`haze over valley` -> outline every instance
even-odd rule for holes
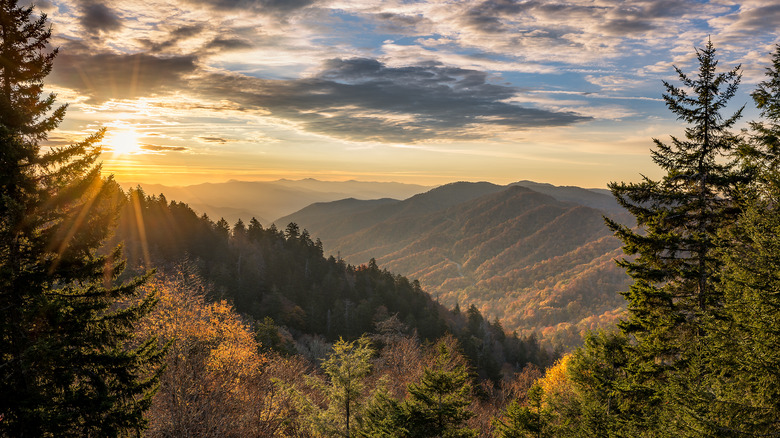
[[[253,216],[266,226],[271,224],[277,218],[294,212],[312,203],[332,201],[352,197],[360,199],[394,198],[403,199],[430,189],[421,185],[397,183],[346,181],[341,182],[321,181],[313,179],[295,180],[282,179],[274,181],[230,181],[222,183],[208,183],[186,186],[171,186],[134,182],[120,183],[125,189],[140,187],[148,194],[155,195],[164,194],[168,199],[186,203],[199,213],[205,213],[216,220],[223,217],[233,224],[240,218],[248,222]]]

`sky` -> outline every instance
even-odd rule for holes
[[[661,175],[649,155],[655,137],[667,141],[670,135],[682,135],[684,126],[664,105],[662,80],[678,83],[674,65],[689,74],[696,69],[696,49],[712,39],[723,71],[742,65],[742,83],[730,112],[746,104],[744,123],[758,117],[749,94],[762,79],[780,35],[780,4],[776,0],[720,1],[653,0],[639,1],[595,0],[548,1],[480,0],[125,0],[37,0],[34,5],[52,21],[52,45],[60,49],[46,87],[69,107],[65,121],[50,136],[50,145],[69,144],[102,127],[109,129],[104,140],[103,169],[119,180],[174,185],[243,180],[302,179],[388,181],[436,185],[454,181],[489,181],[503,184],[520,180],[603,188],[609,181],[637,181],[641,175]]]

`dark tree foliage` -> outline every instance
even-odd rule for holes
[[[780,156],[780,45],[778,45],[772,58],[772,66],[767,69],[767,79],[759,84],[757,88],[752,94],[753,99],[764,121],[751,123],[752,133],[752,145],[748,149],[752,156],[760,158],[759,163],[764,164],[763,170],[770,172],[776,170]]]
[[[400,407],[403,419],[403,424],[408,431],[408,437],[476,437],[478,432],[467,427],[466,421],[475,414],[468,408],[471,402],[472,386],[464,363],[458,363],[456,355],[445,342],[440,341],[436,346],[437,352],[432,364],[425,368],[419,382],[410,384],[407,389],[409,395]]]
[[[651,422],[656,421],[650,413],[661,398],[665,399],[663,405],[669,411],[686,406],[688,397],[698,390],[686,386],[694,359],[701,357],[704,345],[703,320],[722,305],[722,295],[717,287],[721,265],[713,251],[717,246],[717,233],[733,222],[740,211],[733,201],[736,189],[745,181],[737,169],[734,153],[740,139],[730,131],[740,116],[741,108],[728,118],[721,114],[736,91],[740,78],[738,67],[725,73],[718,73],[714,49],[710,41],[706,47],[697,51],[699,67],[696,77],[690,77],[676,68],[682,87],[663,82],[667,92],[663,96],[669,109],[688,125],[684,139],[672,137],[670,145],[657,140],[651,157],[666,173],[658,182],[645,177],[641,183],[611,183],[610,188],[617,199],[637,220],[638,231],[609,220],[608,225],[623,242],[625,253],[637,257],[620,261],[635,283],[624,295],[628,301],[628,318],[620,323],[620,328],[635,340],[627,367],[631,383],[625,389],[646,400],[647,414],[642,417]]]
[[[744,165],[755,178],[739,200],[744,209],[734,226],[723,232],[720,240],[724,243],[717,253],[725,264],[722,283],[724,307],[710,320],[707,332],[713,358],[702,384],[709,388],[711,394],[706,407],[710,415],[700,417],[699,429],[721,436],[780,436],[780,375],[777,368],[780,363],[780,294],[780,208],[780,172],[778,168],[778,159],[780,132],[780,45],[773,54],[771,67],[767,69],[767,79],[761,83],[753,94],[754,100],[764,120],[751,123],[750,141],[745,147]]]
[[[17,6],[17,0],[3,0],[0,4],[0,30],[3,38],[0,47],[0,67],[2,71],[0,78],[2,89],[0,96],[0,125],[7,130],[6,134],[18,135],[35,142],[46,138],[48,132],[55,128],[64,118],[65,106],[58,107],[47,118],[46,113],[53,107],[55,96],[51,95],[41,99],[44,78],[50,73],[57,50],[46,53],[47,44],[51,36],[51,30],[46,24],[46,15],[42,14],[35,18],[32,7],[22,8]]]
[[[380,387],[374,395],[368,402],[360,419],[359,425],[356,431],[356,436],[367,438],[398,438],[408,436],[409,432],[401,407],[401,403],[392,397],[385,388]]]
[[[468,426],[467,421],[475,415],[469,406],[474,402],[472,383],[464,359],[454,348],[454,338],[444,338],[431,347],[433,354],[417,381],[408,384],[405,399],[400,401],[392,397],[386,389],[381,386],[367,405],[360,419],[357,436],[366,437],[396,437],[400,438],[425,437],[476,437],[479,433]]]
[[[45,149],[38,144],[63,120],[65,106],[52,110],[54,96],[40,97],[44,79],[51,69],[56,51],[45,52],[50,35],[45,15],[35,18],[32,7],[20,8],[15,0],[0,0],[0,10],[0,228],[0,350],[0,436],[114,436],[137,432],[144,427],[143,412],[147,409],[156,384],[162,353],[153,339],[139,345],[131,336],[133,324],[150,310],[156,301],[152,295],[136,301],[136,305],[117,306],[118,301],[133,297],[142,277],[120,284],[115,281],[123,267],[119,248],[98,255],[122,204],[121,190],[112,179],[102,179],[97,159],[102,130],[73,146]]]
[[[541,400],[542,392],[540,386],[534,385],[529,390],[527,395],[526,406],[521,405],[517,400],[510,403],[500,418],[495,419],[496,427],[496,436],[499,438],[546,438],[550,436],[549,429],[545,413],[542,409],[542,404]]]

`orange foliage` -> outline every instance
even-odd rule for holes
[[[159,275],[145,286],[158,294],[160,301],[150,316],[144,320],[139,330],[144,336],[157,336],[161,343],[170,343],[166,365],[159,391],[155,396],[149,414],[151,436],[259,436],[261,414],[257,408],[256,401],[262,393],[263,371],[268,359],[258,353],[258,346],[251,331],[227,302],[207,303],[204,298],[205,287],[198,277],[182,269],[169,276]]]

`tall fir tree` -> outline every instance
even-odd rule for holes
[[[780,172],[778,165],[780,149],[780,46],[777,46],[772,58],[772,66],[767,69],[767,77],[752,95],[762,117],[761,121],[751,123],[750,142],[744,146],[743,167],[755,178],[739,200],[745,208],[735,225],[722,233],[721,238],[725,243],[718,253],[724,264],[722,287],[724,307],[712,320],[706,332],[716,354],[704,384],[713,389],[709,406],[714,415],[702,426],[720,435],[767,436],[780,436],[780,375],[777,368],[780,363],[780,280]]]
[[[648,411],[633,417],[661,427],[686,427],[680,423],[660,421],[658,416],[668,412],[676,419],[684,417],[700,400],[695,381],[706,355],[704,321],[723,304],[718,285],[721,264],[714,255],[718,231],[733,223],[739,212],[734,200],[735,192],[745,179],[736,167],[735,151],[740,140],[731,130],[741,115],[741,108],[727,118],[722,114],[740,83],[739,66],[725,73],[718,73],[714,46],[709,41],[703,49],[697,49],[698,71],[694,78],[676,68],[682,87],[664,82],[666,92],[663,96],[668,108],[687,125],[684,139],[672,136],[670,145],[656,139],[651,159],[666,172],[658,182],[646,177],[639,183],[611,183],[610,188],[619,203],[635,217],[639,231],[607,219],[607,224],[623,242],[624,251],[635,258],[619,261],[634,282],[625,296],[628,301],[628,316],[618,326],[633,339],[626,369],[629,377],[622,389]]]
[[[103,179],[97,161],[102,130],[72,146],[46,149],[40,144],[64,118],[65,106],[54,108],[54,95],[42,97],[43,80],[51,70],[56,51],[46,51],[51,34],[44,14],[36,17],[32,7],[19,7],[16,0],[0,0],[0,233],[0,431],[0,435],[23,437],[56,436],[113,436],[139,432],[144,426],[143,412],[148,408],[159,372],[162,353],[154,340],[139,342],[132,338],[132,325],[156,303],[152,295],[134,301],[135,305],[118,305],[119,300],[133,297],[142,277],[120,285],[115,281],[123,266],[119,249],[98,254],[124,198],[113,179]]]
[[[498,438],[548,438],[552,435],[548,423],[549,413],[542,408],[542,401],[543,391],[540,385],[537,383],[530,388],[527,394],[527,406],[521,405],[518,400],[512,401],[500,417],[494,420],[496,431],[495,436]]]

